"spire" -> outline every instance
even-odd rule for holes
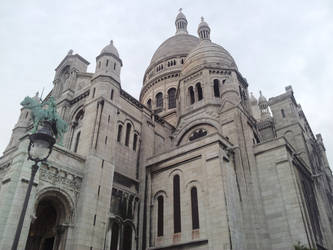
[[[201,16],[201,22],[198,27],[198,34],[201,40],[209,40],[210,42],[210,30],[209,26],[206,21],[205,23],[203,16],[202,18]]]
[[[181,9],[180,7],[179,12],[177,16],[175,21],[176,29],[176,34],[188,34],[187,29],[187,20],[185,16],[182,12],[182,7]]]

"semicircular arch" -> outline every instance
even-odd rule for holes
[[[187,124],[184,128],[181,129],[176,137],[176,144],[177,146],[180,145],[185,136],[186,135],[192,130],[197,127],[202,126],[208,126],[213,127],[216,131],[220,131],[219,130],[218,128],[220,127],[218,121],[215,120],[210,118],[203,118],[190,122],[192,123]]]

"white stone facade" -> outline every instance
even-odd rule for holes
[[[47,162],[41,165],[35,179],[20,239],[19,249],[132,250],[142,249],[281,250],[292,250],[297,243],[316,249],[333,249],[333,180],[320,134],[314,136],[300,105],[296,103],[291,86],[286,88],[286,92],[268,100],[261,94],[258,100],[248,93],[248,84],[239,71],[233,58],[225,49],[210,41],[210,28],[203,18],[198,28],[198,37],[188,34],[186,17],[180,12],[176,18],[176,34],[168,39],[157,49],[145,73],[140,99],[137,100],[121,88],[120,75],[123,62],[112,41],[97,55],[95,73],[87,72],[88,61],[71,50],[56,69],[53,89],[43,102],[53,95],[56,99],[58,112],[69,125],[62,145],[56,144]],[[32,162],[27,160],[28,135],[32,125],[29,110],[22,109],[8,146],[0,160],[0,249],[11,249],[30,174]]]

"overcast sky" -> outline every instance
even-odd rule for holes
[[[202,15],[211,27],[211,40],[221,45],[232,54],[242,75],[248,79],[250,92],[257,94],[261,89],[267,98],[283,93],[286,85],[292,85],[297,102],[301,104],[314,133],[322,134],[331,166],[333,162],[333,55],[332,51],[333,41],[333,1],[283,0],[276,1],[260,0],[172,1],[119,1],[107,0],[53,1],[40,0],[32,1],[2,0],[0,7],[0,73],[1,79],[0,118],[0,153],[7,147],[11,132],[19,116],[20,102],[27,95],[31,96],[45,88],[44,97],[52,88],[55,68],[67,54],[68,50],[72,49],[90,62],[88,71],[93,72],[95,67],[95,58],[103,47],[113,40],[123,62],[121,77],[123,88],[137,98],[141,89],[143,76],[153,54],[160,44],[175,33],[174,21],[180,7],[188,19],[188,31],[195,36]]]

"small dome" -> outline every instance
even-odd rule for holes
[[[209,29],[210,29],[208,24],[205,20],[204,22],[204,17],[201,17],[201,21],[198,27],[198,30],[200,30],[200,29],[205,27]]]
[[[201,41],[199,45],[190,52],[185,61],[182,71],[183,74],[196,70],[204,65],[217,67],[216,66],[229,69],[233,69],[237,70],[237,66],[234,60],[230,54],[221,46],[211,42],[212,41],[206,39]]]
[[[184,14],[182,12],[182,7],[181,9],[180,7],[179,12],[176,18],[176,22],[181,19],[185,19],[186,21],[186,18]]]
[[[112,41],[111,39],[110,44],[103,48],[103,49],[100,54],[109,53],[107,54],[112,54],[119,58],[119,54],[117,50],[113,44],[113,39]]]
[[[264,95],[263,97],[261,90],[260,92],[260,96],[258,102],[259,106],[261,104],[267,103],[267,99],[266,99]]]

